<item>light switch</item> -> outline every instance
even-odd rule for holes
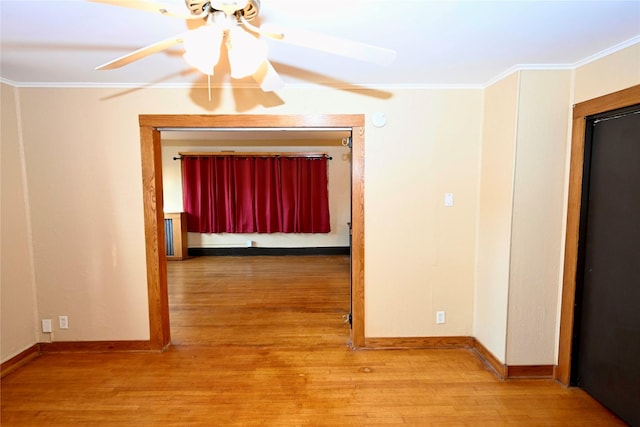
[[[444,203],[446,207],[452,207],[454,204],[454,197],[453,193],[446,193],[445,195],[445,199]]]

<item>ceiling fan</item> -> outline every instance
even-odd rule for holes
[[[222,43],[226,45],[231,77],[236,78],[252,77],[264,91],[275,91],[285,84],[267,58],[266,38],[381,65],[389,65],[395,58],[396,54],[393,50],[307,31],[288,29],[279,29],[265,25],[257,27],[248,22],[258,17],[260,9],[260,0],[184,0],[186,7],[172,3],[153,0],[86,0],[93,2],[144,10],[182,19],[203,21],[202,25],[177,35],[157,42],[98,66],[96,70],[108,70],[118,68],[181,43],[185,50],[183,57],[187,63],[209,77],[214,74],[214,69],[220,58]]]

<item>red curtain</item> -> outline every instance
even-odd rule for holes
[[[187,214],[187,228],[189,232],[212,233],[330,233],[330,223],[328,197],[327,158],[282,157],[184,156],[183,161],[183,195],[184,209]]]

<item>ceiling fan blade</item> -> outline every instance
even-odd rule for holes
[[[174,3],[170,3],[161,1],[145,0],[84,0],[89,2],[98,3],[135,9],[150,12],[157,13],[168,16],[177,17],[183,19],[199,19],[205,16],[208,12],[204,12],[199,15],[193,15],[184,5],[181,7]]]
[[[274,68],[268,60],[264,60],[260,67],[258,69],[252,76],[254,79],[260,86],[263,91],[268,92],[274,91],[283,87],[284,87],[284,82],[278,74]]]
[[[283,29],[267,24],[260,26],[260,34],[273,39],[290,44],[313,49],[372,63],[383,65],[389,65],[396,59],[396,51],[389,49],[375,46],[354,41],[299,29]]]
[[[109,70],[119,68],[141,59],[145,57],[169,48],[175,45],[183,42],[186,32],[181,34],[155,43],[142,48],[104,64],[96,67],[96,70]]]

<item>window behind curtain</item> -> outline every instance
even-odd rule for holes
[[[328,198],[327,160],[325,157],[312,158],[294,157],[184,156],[183,161],[183,195],[184,209],[187,214],[187,228],[188,232],[211,233],[330,233],[330,220]]]

